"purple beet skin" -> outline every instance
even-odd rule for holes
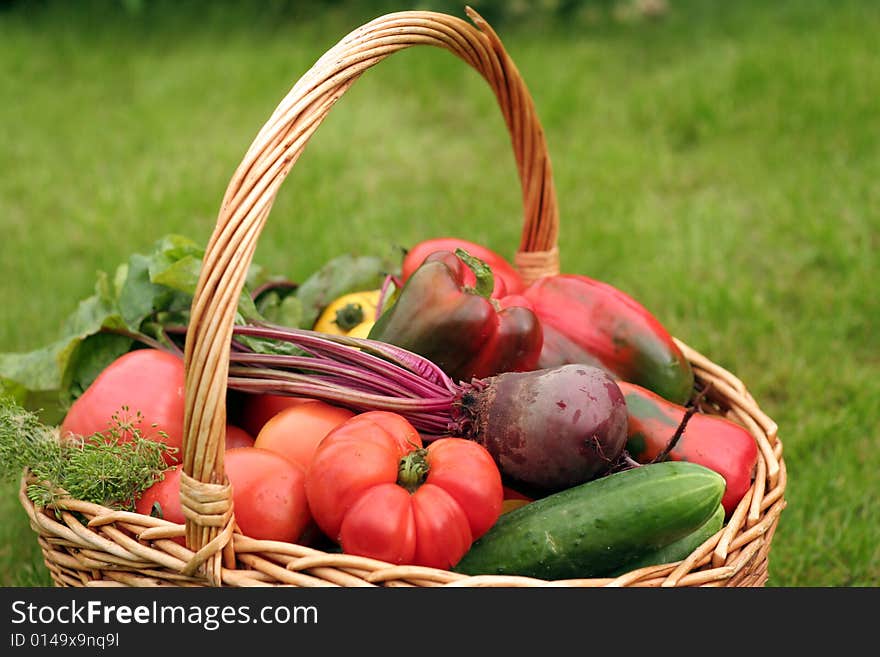
[[[624,396],[612,377],[602,369],[586,365],[574,364],[530,372],[508,373],[487,379],[484,388],[474,392],[473,439],[487,448],[505,476],[528,486],[549,491],[559,490],[586,482],[604,473],[615,463],[625,446],[627,433],[627,414]]]

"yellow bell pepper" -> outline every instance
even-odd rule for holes
[[[330,303],[322,312],[314,326],[314,330],[325,333],[343,335],[366,338],[375,321],[375,317],[381,293],[380,289],[372,290],[352,292],[341,296]]]

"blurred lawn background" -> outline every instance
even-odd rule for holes
[[[771,553],[769,586],[872,586],[880,584],[880,434],[880,353],[878,349],[880,217],[880,4],[869,0],[635,1],[476,2],[471,4],[494,25],[528,84],[548,138],[560,208],[562,268],[606,280],[640,299],[675,335],[742,378],[765,411],[778,422],[789,476],[787,500]],[[322,53],[353,28],[387,11],[429,8],[464,16],[463,4],[414,0],[407,2],[57,2],[0,2],[0,352],[32,350],[52,340],[77,301],[91,294],[95,277],[171,231],[206,242],[227,183],[254,136],[285,93]],[[255,261],[299,280],[340,252],[385,252],[445,232],[480,241],[511,258],[518,244],[521,208],[514,161],[501,115],[488,88],[476,73],[448,53],[425,48],[398,53],[368,72],[340,101],[289,176],[261,238]],[[48,585],[50,581],[13,485],[0,494],[0,586]]]

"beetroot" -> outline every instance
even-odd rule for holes
[[[428,441],[447,434],[472,439],[488,449],[505,478],[539,491],[558,490],[589,481],[611,468],[626,445],[627,415],[624,397],[612,377],[599,367],[573,364],[529,372],[509,372],[468,382],[455,382],[429,359],[381,341],[261,324],[234,327],[228,386],[243,392],[281,394],[312,397],[357,411],[384,410],[402,414]],[[287,353],[254,353],[248,346],[250,338],[284,342]],[[289,354],[291,344],[298,352]]]
[[[471,419],[464,433],[486,448],[508,478],[540,489],[555,490],[572,486],[592,479],[608,470],[620,456],[626,444],[627,428],[627,412],[623,394],[611,376],[597,367],[582,365],[568,365],[524,373],[507,373],[484,380],[470,393],[462,396],[461,405]]]

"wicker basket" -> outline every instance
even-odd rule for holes
[[[694,369],[698,383],[707,387],[709,409],[741,423],[753,434],[760,451],[753,484],[725,526],[682,562],[639,569],[614,578],[553,581],[504,576],[467,576],[447,571],[385,562],[293,544],[254,539],[237,532],[224,465],[224,434],[229,350],[236,306],[259,236],[278,189],[330,108],[365,70],[397,51],[415,45],[431,45],[450,51],[478,71],[492,87],[509,130],[522,187],[524,225],[515,264],[527,281],[559,270],[557,242],[558,215],[550,162],[542,130],[525,84],[494,31],[475,12],[467,10],[473,23],[435,12],[402,12],[383,16],[355,30],[333,47],[297,82],[260,131],[229,184],[205,257],[200,283],[194,299],[185,352],[186,402],[181,496],[187,520],[185,525],[66,498],[60,510],[37,508],[27,499],[23,477],[20,498],[35,530],[49,571],[57,586],[466,586],[649,586],[762,586],[767,578],[770,546],[785,500],[786,472],[776,424],[762,412],[740,380],[679,341]],[[186,547],[172,539],[185,536]]]

